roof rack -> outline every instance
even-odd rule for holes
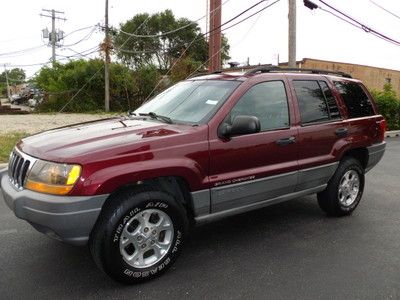
[[[353,77],[349,74],[343,72],[337,71],[324,70],[316,69],[291,68],[281,68],[277,66],[261,66],[248,71],[243,75],[249,75],[259,73],[281,72],[298,72],[316,74],[331,74],[340,76],[348,78],[352,78]]]
[[[215,74],[219,74],[225,71],[221,70],[215,70],[217,71],[209,72],[200,72],[189,77],[190,78],[188,79],[197,77],[202,76]]]

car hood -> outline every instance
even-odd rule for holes
[[[99,159],[103,159],[105,155],[110,156],[116,156],[129,153],[129,148],[133,148],[138,149],[137,144],[142,143],[148,145],[154,140],[180,134],[192,127],[184,125],[165,124],[155,120],[143,119],[131,119],[125,118],[115,118],[72,125],[47,131],[25,138],[17,145],[20,150],[34,157],[51,161],[64,162],[72,162],[81,163],[91,158]]]

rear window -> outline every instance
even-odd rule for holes
[[[372,104],[366,93],[364,91],[359,84],[353,82],[349,82],[333,81],[336,88],[341,95],[344,101],[347,108],[348,112],[350,118],[353,118],[375,115]]]

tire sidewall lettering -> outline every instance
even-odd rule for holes
[[[125,225],[131,218],[142,210],[140,207],[136,207],[132,209],[127,213],[119,220],[121,220],[119,224],[117,224],[113,238],[113,243],[118,243],[124,227]]]
[[[145,278],[151,275],[155,275],[166,267],[167,267],[171,260],[168,256],[162,263],[156,266],[153,266],[151,269],[143,271],[132,270],[128,268],[125,268],[125,270],[123,270],[123,274],[130,277],[139,278]]]
[[[126,276],[139,279],[140,278],[144,279],[148,277],[153,276],[165,269],[172,261],[172,256],[175,256],[179,251],[181,246],[183,242],[183,232],[174,225],[175,231],[175,240],[164,260],[160,263],[145,269],[141,270],[130,266],[123,261],[121,271],[124,276]],[[162,201],[151,201],[144,204],[132,208],[119,219],[119,221],[115,227],[112,242],[114,246],[115,251],[119,251],[119,242],[124,228],[127,222],[135,215],[146,209],[153,209],[155,208],[160,209],[168,213],[172,218],[169,208],[169,204]],[[124,260],[118,254],[117,256],[122,260]]]
[[[153,266],[149,269],[144,270],[146,271],[137,271],[137,269],[134,269],[126,268],[123,270],[123,274],[130,277],[139,278],[145,278],[151,275],[155,275],[169,265],[171,261],[170,255],[178,251],[179,247],[182,243],[182,232],[179,230],[177,230],[176,235],[176,240],[173,247],[171,251],[171,253],[167,254],[167,255],[164,261],[158,265],[154,266]]]
[[[151,201],[152,202],[147,203],[145,207],[146,209],[149,208],[157,208],[168,209],[168,204],[165,203],[160,201],[155,202]]]

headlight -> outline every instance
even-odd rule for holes
[[[44,193],[60,195],[64,195],[70,192],[74,186],[79,177],[81,173],[81,168],[79,165],[75,165],[61,164],[39,160],[37,160],[34,164],[28,175],[25,185],[25,188],[35,191]]]

